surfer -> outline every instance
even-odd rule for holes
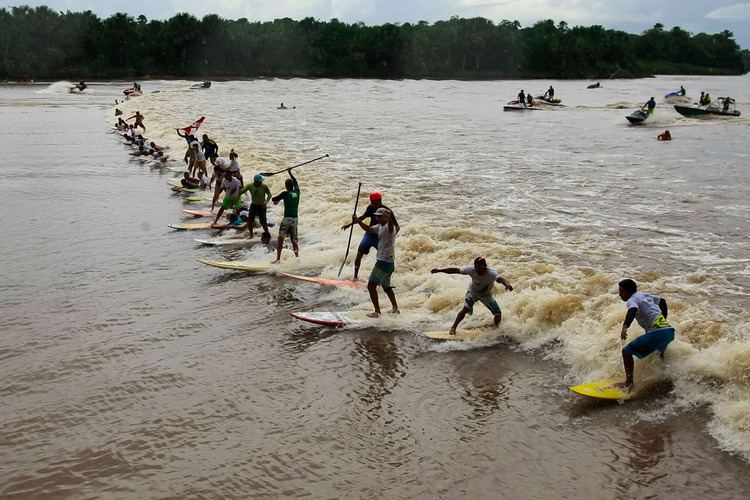
[[[184,172],[183,178],[179,181],[184,188],[189,189],[194,189],[200,187],[200,180],[196,178],[190,176],[189,172]]]
[[[238,179],[237,179],[229,172],[227,172],[218,192],[214,196],[212,203],[212,210],[216,203],[219,194],[223,191],[225,195],[223,199],[221,207],[213,223],[215,225],[225,209],[233,208],[238,212],[241,206],[240,191],[241,187]]]
[[[250,233],[250,238],[252,238],[255,218],[257,217],[264,231],[269,233],[266,214],[267,208],[267,203],[271,200],[272,196],[270,189],[263,181],[263,176],[257,172],[254,177],[253,182],[240,190],[240,195],[249,192],[251,196],[251,203],[249,213],[248,229]],[[236,180],[239,184],[239,179]]]
[[[208,160],[213,164],[218,156],[218,146],[215,141],[211,140],[207,135],[203,133],[201,147],[202,147],[204,156]]]
[[[491,293],[495,283],[502,284],[507,291],[512,291],[513,287],[500,274],[497,270],[488,268],[485,257],[479,256],[474,260],[473,265],[460,268],[436,268],[431,270],[432,274],[438,273],[467,275],[471,277],[471,282],[464,299],[464,306],[457,316],[449,331],[450,335],[455,335],[458,326],[467,314],[473,315],[473,304],[479,301],[493,314],[495,328],[500,324],[502,317],[501,309]]]
[[[127,122],[131,119],[135,118],[134,127],[141,127],[145,133],[146,129],[146,128],[143,122],[144,117],[139,111],[135,111],[137,112],[132,116],[126,119]]]
[[[207,165],[206,158],[203,151],[198,143],[194,142],[191,146],[193,150],[194,162],[193,166],[195,172],[199,177],[203,175],[207,175]]]
[[[670,130],[665,130],[663,133],[658,135],[657,138],[658,140],[663,141],[670,141],[671,139],[671,133],[668,131]]]
[[[353,222],[342,226],[341,230],[345,230],[352,226],[370,217],[370,227],[377,224],[375,213],[379,208],[386,208],[391,214],[392,221],[396,228],[397,232],[400,231],[400,227],[395,216],[390,208],[382,204],[382,194],[379,192],[372,192],[369,196],[370,203],[364,213]],[[368,254],[371,248],[378,249],[378,239],[377,235],[366,232],[365,233],[359,245],[354,264],[354,272],[353,281],[357,281],[361,262],[363,255]]]
[[[279,226],[276,251],[276,259],[274,263],[280,263],[284,238],[288,236],[292,244],[295,256],[299,258],[298,233],[298,210],[300,198],[300,191],[298,182],[289,168],[287,171],[290,178],[285,181],[286,190],[278,195],[272,198],[274,206],[283,200],[284,204],[284,212],[283,217]]]
[[[276,108],[279,109],[288,109],[283,103],[283,102]]]
[[[527,99],[526,104],[531,107],[533,107],[534,103],[531,93],[528,93],[526,97],[527,97]]]
[[[686,95],[686,91],[684,87],[684,86],[681,85],[678,93],[680,96],[684,96]]]
[[[367,226],[361,219],[352,214],[352,224],[356,223],[367,233],[377,237],[377,260],[369,277],[367,287],[375,311],[367,315],[371,317],[378,317],[381,313],[379,305],[377,286],[382,286],[392,305],[391,313],[396,314],[400,313],[393,288],[390,283],[391,276],[395,269],[395,241],[399,228],[396,224],[391,212],[384,207],[380,207],[374,213],[377,224]]]
[[[638,292],[636,283],[631,279],[624,279],[618,283],[618,293],[620,298],[625,301],[628,309],[623,324],[620,336],[621,340],[626,340],[628,330],[634,319],[645,330],[644,334],[628,343],[622,350],[622,354],[626,378],[625,382],[618,384],[619,387],[632,388],[634,384],[633,378],[634,368],[634,355],[641,359],[658,350],[662,359],[668,346],[674,339],[675,331],[667,319],[668,309],[665,299],[643,292]]]
[[[213,229],[217,229],[222,232],[228,229],[241,229],[247,219],[247,211],[243,211],[239,213],[231,213],[228,217],[229,220],[227,224],[217,224],[216,222],[212,223],[210,227]]]
[[[546,91],[542,98],[550,101],[554,100],[554,92],[555,94],[554,88],[550,85],[549,89]]]
[[[518,103],[525,106],[526,104],[526,99],[524,90],[522,89],[517,96]]]

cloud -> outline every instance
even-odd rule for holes
[[[737,21],[739,20],[750,19],[750,3],[738,3],[716,9],[706,14],[707,19]]]

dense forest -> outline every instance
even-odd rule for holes
[[[252,22],[246,19],[228,20],[212,14],[200,20],[185,12],[163,21],[117,14],[102,20],[90,11],[58,13],[46,7],[0,9],[0,79],[38,79],[141,78],[147,76],[203,77],[303,76],[312,77],[433,78],[588,78],[631,77],[655,74],[739,74],[745,71],[746,53],[741,52],[731,32],[692,34],[678,27],[667,30],[660,23],[638,35],[596,26],[572,26],[546,19],[524,29],[517,21],[493,22],[483,18],[452,18],[446,21],[367,26],[361,23],[347,24],[334,19],[325,23],[308,17],[298,22],[288,18],[267,22]]]

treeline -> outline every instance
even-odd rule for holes
[[[367,26],[361,23],[347,24],[334,19],[326,23],[308,17],[298,22],[285,17],[271,22],[251,22],[246,19],[228,20],[212,14],[200,19],[184,13],[163,21],[117,14],[102,20],[90,11],[58,13],[46,7],[0,9],[0,79],[39,79],[140,78],[146,76],[209,77],[300,76],[313,77],[431,78],[586,78],[631,77],[660,73],[739,74],[745,71],[743,56],[731,32],[690,34],[677,26],[667,31],[660,23],[638,36],[597,26],[581,27],[545,20],[523,29],[517,21],[493,22],[483,18],[464,19],[455,17],[445,21]]]

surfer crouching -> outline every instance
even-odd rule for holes
[[[628,343],[622,350],[623,362],[626,375],[625,383],[618,384],[619,387],[632,388],[634,384],[633,378],[634,368],[634,355],[641,359],[658,350],[662,359],[668,346],[674,339],[675,331],[667,319],[668,313],[667,303],[663,298],[643,292],[638,292],[636,283],[631,279],[625,279],[619,282],[619,296],[626,304],[628,309],[623,324],[620,337],[624,341],[627,337],[627,331],[634,319],[645,330],[644,334]]]

